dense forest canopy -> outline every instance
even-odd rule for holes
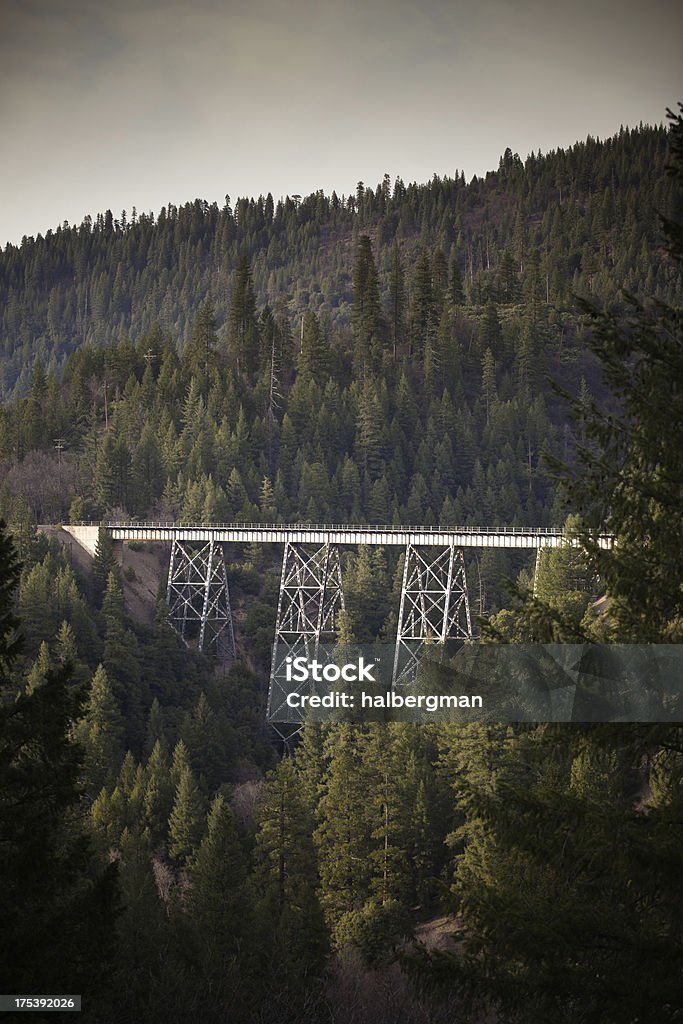
[[[462,172],[421,185],[385,178],[375,189],[360,182],[348,197],[318,193],[273,202],[273,197],[227,199],[223,208],[201,201],[163,208],[156,216],[130,211],[115,218],[110,211],[5,248],[0,257],[0,287],[2,372],[0,394],[25,391],[36,355],[47,370],[59,371],[70,353],[87,341],[96,346],[148,333],[157,325],[182,349],[190,342],[196,311],[204,300],[213,304],[220,328],[226,324],[232,295],[238,283],[240,255],[246,254],[251,264],[256,301],[297,324],[305,311],[323,314],[333,328],[349,326],[353,296],[353,264],[358,235],[365,233],[372,239],[382,300],[389,307],[395,241],[405,267],[418,268],[419,253],[427,250],[439,288],[460,299],[467,307],[483,307],[489,299],[513,306],[526,286],[557,311],[568,308],[572,291],[614,299],[620,287],[669,300],[679,283],[671,267],[653,263],[651,255],[659,245],[657,212],[671,212],[671,183],[664,173],[667,129],[640,126],[603,141],[590,138],[567,149],[521,159],[507,149],[496,171],[466,183]],[[411,294],[418,285],[411,273],[407,281]]]

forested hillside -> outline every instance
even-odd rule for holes
[[[8,245],[0,256],[0,289],[2,365],[0,395],[26,389],[34,359],[39,355],[46,370],[60,371],[67,356],[86,342],[96,346],[148,334],[157,324],[183,350],[190,340],[197,311],[203,301],[211,302],[221,329],[226,325],[243,253],[250,260],[257,304],[297,325],[306,310],[321,315],[336,329],[350,326],[354,292],[353,263],[359,234],[369,234],[374,248],[381,297],[388,314],[390,340],[402,349],[407,342],[401,297],[396,295],[393,245],[397,242],[413,307],[423,301],[426,278],[432,278],[437,308],[443,295],[475,312],[490,299],[508,308],[532,295],[558,312],[568,309],[572,291],[612,299],[620,288],[669,299],[677,285],[669,267],[655,266],[650,256],[657,245],[657,213],[671,210],[671,184],[663,173],[666,145],[666,129],[642,127],[601,142],[594,139],[542,156],[533,154],[523,162],[507,149],[497,171],[467,183],[461,172],[420,185],[385,179],[374,189],[359,182],[350,196],[292,196],[274,203],[272,196],[226,202],[223,208],[201,201],[163,208],[156,216],[131,210],[114,217],[111,212],[25,240],[19,248]]]
[[[505,153],[498,172],[466,185],[460,176],[423,186],[362,188],[346,202],[318,196],[278,204],[239,201],[234,212],[195,204],[151,218],[103,219],[4,251],[1,276],[7,291],[4,368],[9,386],[22,366],[16,396],[0,410],[1,510],[13,523],[128,515],[190,520],[256,519],[401,522],[450,525],[563,523],[567,510],[554,504],[540,451],[571,458],[576,439],[546,379],[557,378],[587,406],[601,388],[583,338],[587,317],[576,308],[573,290],[618,304],[618,288],[669,299],[681,290],[677,268],[659,260],[658,212],[673,209],[671,180],[664,174],[666,132],[647,128],[526,161]],[[491,553],[484,558],[483,577],[499,578],[501,567]],[[160,283],[176,305],[167,317]],[[93,312],[96,290],[107,296]]]
[[[522,162],[508,151],[486,180],[362,186],[350,197],[240,201],[221,210],[198,203],[148,216],[105,217],[6,249],[0,261],[5,399],[0,414],[0,561],[0,990],[80,991],[93,1024],[201,1021],[242,1024],[491,1024],[638,1024],[681,1020],[683,740],[680,724],[309,724],[286,756],[274,746],[263,717],[280,571],[268,550],[254,545],[227,551],[239,657],[228,666],[185,647],[170,627],[161,591],[153,624],[135,622],[124,611],[125,578],[103,534],[90,573],[81,574],[66,550],[35,529],[39,523],[135,516],[190,521],[373,521],[440,525],[562,524],[570,511],[584,551],[561,549],[542,562],[534,599],[524,565],[494,551],[469,564],[473,609],[485,614],[484,639],[678,643],[682,637],[681,227],[658,216],[681,219],[683,121],[672,130],[643,128]],[[392,639],[400,577],[390,552],[362,547],[344,558],[345,640]],[[519,573],[517,593],[502,610],[501,575]],[[570,407],[551,389],[551,377],[575,397]],[[596,544],[606,529],[618,538],[614,551]],[[604,313],[574,298],[575,291],[612,311]],[[559,489],[544,452],[566,484]]]

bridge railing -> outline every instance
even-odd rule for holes
[[[336,531],[399,533],[441,534],[445,533],[474,534],[551,535],[555,536],[564,534],[563,527],[501,526],[433,526],[341,523],[316,523],[300,522],[294,523],[234,522],[206,522],[200,523],[182,520],[169,521],[105,520],[98,522],[88,522],[82,521],[68,525],[109,528],[160,529],[220,529],[271,530],[281,532],[308,530],[319,532]]]

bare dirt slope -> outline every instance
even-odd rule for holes
[[[115,545],[115,552],[122,569],[121,575],[126,609],[129,615],[138,622],[149,624],[153,623],[160,584],[166,580],[168,568],[169,549],[167,545],[150,543],[134,549],[125,544]],[[38,527],[40,531],[55,539],[67,549],[71,564],[84,576],[89,577],[92,569],[92,558],[88,552],[76,542],[72,536],[60,527],[46,525]]]

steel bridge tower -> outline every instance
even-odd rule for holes
[[[452,544],[442,550],[434,557],[432,548],[420,550],[410,542],[406,547],[392,679],[393,686],[409,682],[415,677],[425,643],[444,643],[450,640],[471,642],[473,638],[463,550]]]
[[[167,602],[169,606],[169,620],[186,644],[196,639],[198,650],[214,648],[220,660],[234,659],[236,651],[225,556],[225,545],[211,538],[198,548],[194,542],[177,539],[172,541],[167,590]]]
[[[304,545],[286,541],[284,551],[269,686],[267,716],[275,730],[285,742],[299,731],[300,724],[273,720],[286,710],[285,697],[293,688],[286,681],[287,664],[297,656],[304,656],[308,660],[319,659],[321,643],[334,643],[336,636],[336,623],[338,611],[345,608],[338,546],[327,543],[311,551]],[[308,688],[308,684],[301,683],[298,693]]]

